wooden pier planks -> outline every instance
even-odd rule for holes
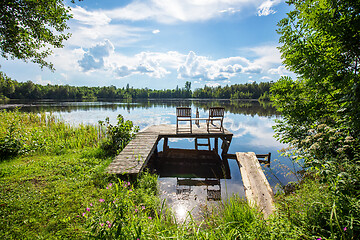
[[[171,125],[165,124],[148,126],[138,133],[134,139],[129,143],[107,168],[107,172],[111,174],[137,174],[141,172],[146,165],[152,154],[157,148],[158,141],[162,138],[164,138],[164,143],[168,143],[168,138],[192,138],[201,137],[220,138],[224,141],[223,152],[227,153],[233,134],[227,130],[221,131],[207,131],[207,127],[205,123],[202,123],[198,125],[193,125],[192,132],[188,131],[189,132],[176,133],[176,125]]]
[[[140,132],[136,136],[121,152],[107,168],[107,172],[113,174],[137,174],[142,171],[142,170],[150,158],[152,154],[155,150],[157,145],[158,139],[158,134],[154,133]]]
[[[246,196],[247,200],[251,205],[256,204],[263,213],[265,219],[274,212],[274,201],[273,192],[269,183],[267,180],[265,175],[262,170],[255,153],[253,152],[237,152],[236,154],[237,160],[239,164],[240,169]]]

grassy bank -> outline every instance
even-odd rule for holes
[[[333,208],[334,197],[329,186],[313,178],[305,181],[290,194],[277,196],[277,211],[270,219],[264,220],[261,213],[256,209],[249,207],[245,201],[235,196],[220,204],[214,209],[205,209],[202,221],[193,221],[190,214],[186,223],[177,223],[170,210],[157,196],[157,177],[146,173],[137,179],[118,179],[103,172],[112,159],[111,155],[116,152],[111,146],[123,147],[132,136],[132,124],[119,117],[117,126],[110,126],[107,121],[101,126],[71,126],[51,116],[1,111],[0,138],[2,159],[0,163],[0,239],[7,239],[170,239],[325,239],[356,239],[356,215],[352,224],[342,220],[343,216]],[[354,215],[358,213],[354,204]]]

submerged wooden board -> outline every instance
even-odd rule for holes
[[[161,138],[185,138],[208,137],[220,138],[226,141],[227,148],[223,148],[227,150],[233,134],[225,129],[224,131],[214,130],[208,131],[205,123],[197,125],[193,124],[192,132],[186,131],[179,133],[176,132],[176,125],[169,125],[165,124],[159,125],[155,125],[147,127],[138,133],[135,138],[131,141],[113,161],[107,169],[107,172],[113,174],[137,174],[141,172],[156,149],[158,142]]]
[[[273,192],[268,181],[267,180],[265,175],[262,170],[255,153],[253,152],[237,152],[236,155],[239,165],[243,182],[246,197],[248,202],[252,205],[257,205],[264,215],[264,218],[266,218],[273,213],[274,209],[274,199]]]

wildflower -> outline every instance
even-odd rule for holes
[[[104,223],[100,223],[101,227],[105,226],[104,225]]]
[[[321,238],[317,238],[316,240],[321,240]]]
[[[82,216],[84,217],[86,213],[83,213]]]
[[[77,217],[80,217],[78,214]]]
[[[340,148],[336,149],[336,152],[340,153],[344,152],[344,148]]]
[[[86,208],[86,211],[90,212],[90,208]]]
[[[130,182],[127,182],[127,185],[130,186]]]
[[[107,224],[110,229],[112,225],[110,222],[110,221],[106,221]]]
[[[129,189],[130,192],[132,192],[132,189]]]
[[[345,139],[344,143],[345,141],[345,143],[349,143],[353,141],[353,137],[349,136],[346,136]]]
[[[147,218],[151,220],[152,218],[153,217],[149,217]]]
[[[106,200],[102,199],[99,199],[99,202],[104,202]]]
[[[318,138],[320,137],[324,134],[322,133],[318,133],[313,137]]]
[[[139,209],[135,208],[135,212],[138,212],[138,210]]]
[[[111,188],[113,184],[111,183],[109,183],[109,188]]]
[[[90,202],[90,206],[93,206],[92,202],[91,204]]]
[[[343,230],[346,231],[347,229],[347,227],[344,227]]]
[[[317,142],[315,143],[310,146],[310,150],[315,150],[319,148],[320,146]]]
[[[146,206],[141,206],[144,211],[145,207]]]

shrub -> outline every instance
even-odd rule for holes
[[[115,155],[119,153],[133,138],[138,131],[139,127],[133,125],[132,121],[128,120],[126,122],[120,113],[117,117],[117,125],[114,126],[109,122],[109,118],[106,118],[105,123],[100,120],[99,125],[106,128],[106,137],[101,144],[101,148],[109,155]]]

